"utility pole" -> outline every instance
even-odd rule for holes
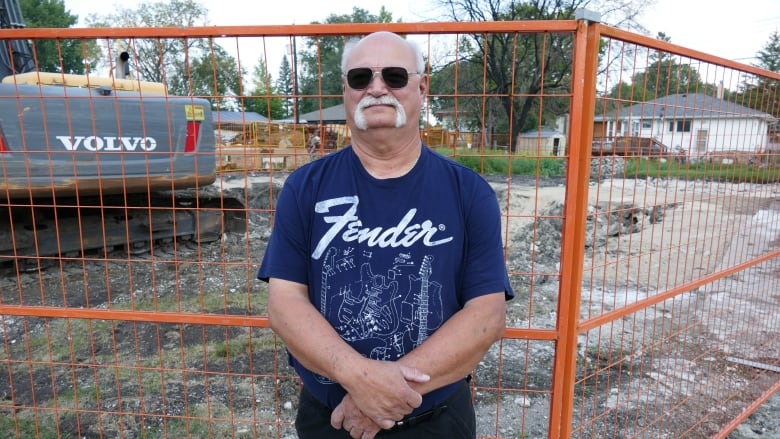
[[[293,114],[295,126],[299,124],[299,96],[297,66],[297,59],[296,38],[297,37],[293,36],[292,41],[292,55],[291,53],[292,61],[293,87],[293,105],[294,103]]]

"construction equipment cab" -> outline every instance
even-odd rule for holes
[[[126,78],[129,54],[122,54],[121,72],[107,77],[40,72],[36,69],[31,43],[25,40],[0,39],[0,177],[0,200],[59,196],[146,193],[150,191],[197,187],[212,183],[216,176],[215,141],[210,105],[206,99],[168,95],[162,84]],[[17,0],[0,0],[0,27],[13,29],[25,27]]]

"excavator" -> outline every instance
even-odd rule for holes
[[[198,196],[181,196],[182,188],[191,191],[212,184],[216,178],[215,138],[209,101],[199,98],[169,95],[162,84],[128,78],[128,52],[121,52],[112,75],[104,77],[38,71],[31,41],[0,39],[0,263],[29,271],[39,269],[44,261],[92,251],[125,250],[134,254],[146,251],[155,243],[181,239],[194,239],[200,242],[216,240],[221,236],[222,219],[218,209],[200,209]],[[0,29],[16,29],[25,27],[18,0],[0,0]]]

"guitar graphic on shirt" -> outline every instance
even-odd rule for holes
[[[395,302],[397,297],[398,281],[392,281],[388,282],[385,276],[373,274],[369,263],[364,263],[360,268],[360,292],[354,296],[349,289],[343,291],[344,299],[338,315],[339,321],[343,323],[338,329],[343,338],[348,341],[363,340],[371,338],[383,338],[391,335],[397,330],[399,323],[397,306]]]
[[[323,260],[321,275],[322,276],[320,290],[320,311],[323,316],[326,316],[327,309],[328,289],[329,291],[328,279],[335,274],[334,266],[335,264],[335,258],[337,251],[335,247],[330,247],[324,257]]]
[[[431,272],[431,264],[432,256],[426,255],[423,260],[418,274],[419,274],[421,282],[419,300],[417,312],[418,312],[418,330],[417,339],[415,343],[416,346],[420,345],[427,337],[428,326],[427,317],[428,319],[429,299],[429,280]]]
[[[421,263],[417,276],[409,275],[410,285],[410,291],[402,305],[402,321],[407,325],[409,338],[418,347],[428,336],[431,330],[439,327],[442,323],[441,285],[436,282],[431,282],[430,277],[432,273],[432,255],[426,255]],[[414,287],[419,281],[419,287]]]

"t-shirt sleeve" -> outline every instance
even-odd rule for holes
[[[509,281],[505,263],[501,230],[501,222],[500,211],[496,195],[490,186],[484,180],[472,193],[467,195],[471,202],[467,204],[465,215],[467,234],[466,260],[463,281],[463,298],[464,302],[482,295],[504,291],[506,299],[510,300],[515,296]]]
[[[303,201],[300,196],[295,181],[288,178],[287,182],[280,192],[275,213],[273,229],[257,275],[258,279],[265,281],[272,277],[309,285],[308,274],[308,250],[307,240],[309,227],[306,212],[302,209]]]

